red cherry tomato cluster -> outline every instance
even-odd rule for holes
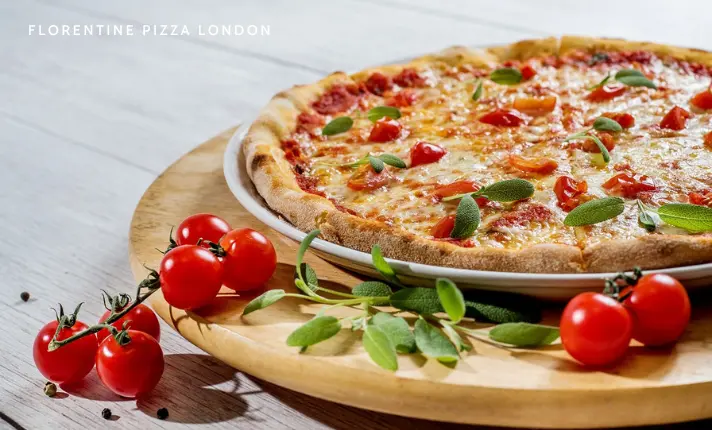
[[[584,293],[577,296],[568,303],[561,317],[560,329],[562,342],[566,350],[571,356],[585,365],[602,366],[614,363],[623,359],[632,338],[646,346],[660,346],[672,344],[682,336],[689,322],[691,309],[690,302],[686,291],[680,282],[666,274],[649,274],[639,278],[634,286],[625,288],[618,294],[622,301],[600,293]]]
[[[57,320],[46,324],[37,335],[33,349],[35,364],[44,377],[55,383],[64,384],[78,381],[85,377],[95,365],[100,379],[110,390],[121,396],[135,398],[153,389],[161,378],[164,368],[163,352],[158,342],[160,338],[160,325],[154,312],[140,302],[160,287],[167,302],[173,307],[191,310],[209,304],[217,295],[222,285],[237,291],[245,291],[259,288],[270,279],[276,269],[276,252],[271,242],[262,234],[249,228],[231,229],[225,220],[210,214],[198,214],[187,218],[179,225],[176,235],[160,264],[160,273],[153,272],[138,288],[149,288],[149,292],[132,302],[128,295],[108,296],[110,305],[95,326],[90,327],[76,318],[79,308],[71,315],[65,315],[61,307]],[[76,337],[68,342],[61,343],[71,337]]]

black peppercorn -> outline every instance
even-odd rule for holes
[[[167,408],[160,408],[157,412],[157,416],[160,420],[164,420],[168,418],[169,414]]]
[[[108,408],[104,408],[102,411],[102,417],[107,420],[111,419],[112,415],[112,413],[110,409]]]
[[[27,302],[29,300],[30,296],[31,295],[27,292],[22,292],[20,296],[22,300],[22,301]]]

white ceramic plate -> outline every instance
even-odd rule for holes
[[[388,259],[399,275],[409,283],[417,285],[432,285],[435,278],[444,277],[451,279],[462,288],[469,288],[520,293],[547,299],[567,299],[583,291],[589,290],[600,291],[603,287],[602,279],[612,277],[616,273],[576,274],[531,274],[472,270],[443,267]],[[235,132],[226,150],[224,160],[224,173],[229,188],[245,209],[266,224],[289,238],[300,242],[306,235],[269,208],[254,187],[245,169],[245,158],[240,145],[252,121],[247,121]],[[377,277],[377,272],[372,267],[370,254],[358,251],[328,242],[317,238],[312,244],[312,250],[325,259],[338,265],[360,273]],[[706,286],[712,283],[712,263],[660,270],[656,272],[671,274],[681,281],[688,287]]]

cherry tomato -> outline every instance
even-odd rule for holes
[[[397,75],[393,79],[394,83],[402,87],[423,87],[426,83],[426,79],[420,75],[415,69],[409,68],[405,68]]]
[[[496,126],[512,127],[516,127],[526,123],[526,117],[522,115],[522,113],[512,109],[498,109],[488,113],[479,118],[479,121],[488,124]]]
[[[705,110],[712,109],[712,93],[709,89],[695,95],[691,100],[690,103],[696,107]]]
[[[634,175],[627,172],[623,172],[614,176],[602,184],[602,187],[607,190],[607,193],[611,195],[615,195],[627,198],[632,198],[637,197],[640,192],[651,191],[655,190],[657,188],[652,179],[645,175]]]
[[[632,128],[635,124],[635,119],[632,115],[627,113],[605,112],[602,116],[612,119],[617,122],[618,122],[621,127],[625,129]]]
[[[231,230],[229,224],[221,218],[211,214],[203,213],[190,216],[183,220],[179,225],[176,232],[176,242],[180,245],[195,245],[201,239],[217,243],[224,234]],[[206,248],[209,245],[205,244]]]
[[[67,344],[51,352],[48,351],[48,346],[52,339],[58,326],[57,320],[48,323],[41,328],[35,339],[33,347],[33,356],[36,367],[45,378],[53,382],[60,384],[75,382],[85,377],[92,369],[94,365],[94,359],[97,349],[97,340],[95,335],[89,335]],[[59,340],[63,340],[87,328],[86,324],[78,321],[71,327],[66,327],[61,330],[57,338]]]
[[[669,344],[680,338],[688,325],[691,311],[691,306],[687,292],[680,282],[668,275],[662,274],[649,274],[643,276],[633,288],[631,293],[624,303],[626,308],[630,311],[633,321],[633,338],[647,346],[659,346]]]
[[[143,304],[139,304],[125,315],[110,325],[122,331],[124,321],[128,321],[128,327],[133,330],[143,332],[152,336],[156,341],[160,341],[160,324],[154,312],[147,306]],[[96,334],[99,344],[106,337],[111,334],[107,329],[103,329]],[[99,323],[103,323],[111,315],[108,309],[100,318]]]
[[[164,371],[164,359],[162,350],[157,341],[151,336],[143,332],[127,330],[129,342],[121,346],[113,336],[106,337],[99,346],[96,357],[97,374],[105,386],[118,395],[130,398],[136,398],[151,391],[158,383]]]
[[[624,356],[631,340],[633,327],[631,316],[621,303],[612,298],[599,293],[588,292],[580,294],[572,299],[565,308],[562,315],[560,325],[560,333],[563,346],[572,357],[585,365],[602,366],[616,362]]]
[[[522,75],[522,79],[526,81],[531,79],[532,78],[537,74],[537,72],[535,68],[529,64],[523,64],[519,69]]]
[[[691,117],[690,113],[684,109],[678,106],[675,106],[664,116],[660,123],[660,127],[665,129],[678,130],[678,131],[684,129],[686,124],[687,119]]]
[[[441,219],[432,227],[431,231],[431,235],[435,238],[449,238],[451,233],[454,228],[455,222],[455,215],[447,215]]]
[[[379,173],[375,172],[370,164],[359,167],[353,175],[348,179],[347,186],[351,189],[357,191],[371,191],[382,187],[388,184],[395,179],[391,172],[386,168]]]
[[[553,172],[558,167],[558,163],[554,160],[542,157],[536,158],[524,158],[513,154],[509,156],[509,164],[514,167],[522,171],[543,174],[547,174]]]
[[[190,310],[198,308],[211,302],[216,296],[219,291],[223,281],[223,263],[210,251],[196,245],[183,245],[175,248],[166,253],[160,265],[160,284],[165,299],[170,305],[180,309]]]
[[[401,125],[394,119],[387,117],[383,117],[375,123],[370,133],[368,140],[371,142],[384,143],[397,139],[401,131]]]
[[[706,133],[703,138],[704,143],[707,148],[712,149],[712,131],[711,131],[707,133]]]
[[[626,92],[626,87],[623,85],[605,85],[595,89],[587,95],[586,99],[590,101],[597,102],[607,101],[619,96]]]
[[[551,112],[555,109],[557,102],[557,98],[554,96],[547,96],[543,97],[523,97],[515,99],[513,106],[516,110],[535,116],[541,116]]]
[[[473,181],[461,180],[450,183],[451,184],[440,185],[433,190],[432,194],[438,199],[460,194],[470,193],[479,190],[480,186]],[[475,199],[479,207],[483,207],[486,206],[489,200],[483,196]]]
[[[554,191],[557,197],[559,207],[568,212],[572,210],[585,201],[579,197],[586,192],[588,188],[586,180],[578,181],[568,176],[560,176],[556,181],[554,187]]]
[[[421,141],[419,142],[410,149],[411,167],[414,167],[420,165],[432,163],[436,162],[442,158],[447,152],[443,147],[436,145]]]
[[[277,256],[273,245],[263,234],[248,228],[239,228],[231,231],[219,242],[227,254],[224,259],[225,273],[223,282],[225,286],[236,291],[247,291],[261,287],[271,278],[275,271],[277,262]]]
[[[366,89],[373,94],[378,96],[382,96],[385,92],[391,89],[393,84],[390,78],[378,72],[375,72],[366,80],[365,85]]]
[[[417,99],[417,95],[413,91],[408,89],[405,89],[398,92],[393,95],[387,100],[386,105],[394,107],[407,107],[412,105]]]

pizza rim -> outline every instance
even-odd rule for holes
[[[386,257],[413,262],[447,267],[504,272],[535,273],[577,273],[628,270],[635,266],[645,269],[655,269],[703,263],[712,260],[712,238],[669,234],[643,236],[632,239],[612,239],[587,247],[549,243],[532,245],[517,249],[499,249],[487,247],[468,248],[419,236],[402,228],[355,216],[339,209],[335,203],[324,197],[306,192],[298,184],[295,174],[285,160],[281,142],[288,137],[294,128],[296,115],[308,109],[312,100],[334,84],[376,72],[396,73],[406,68],[438,61],[454,64],[464,62],[485,67],[511,60],[523,60],[550,55],[563,55],[576,51],[592,53],[601,51],[616,52],[640,50],[712,67],[712,52],[644,42],[573,36],[564,37],[521,41],[508,45],[482,49],[455,47],[417,58],[409,63],[371,68],[349,75],[339,71],[313,84],[295,86],[274,96],[249,129],[242,146],[245,153],[248,173],[259,193],[271,208],[282,215],[300,230],[305,232],[319,227],[325,240],[367,253],[373,244],[378,243]]]

